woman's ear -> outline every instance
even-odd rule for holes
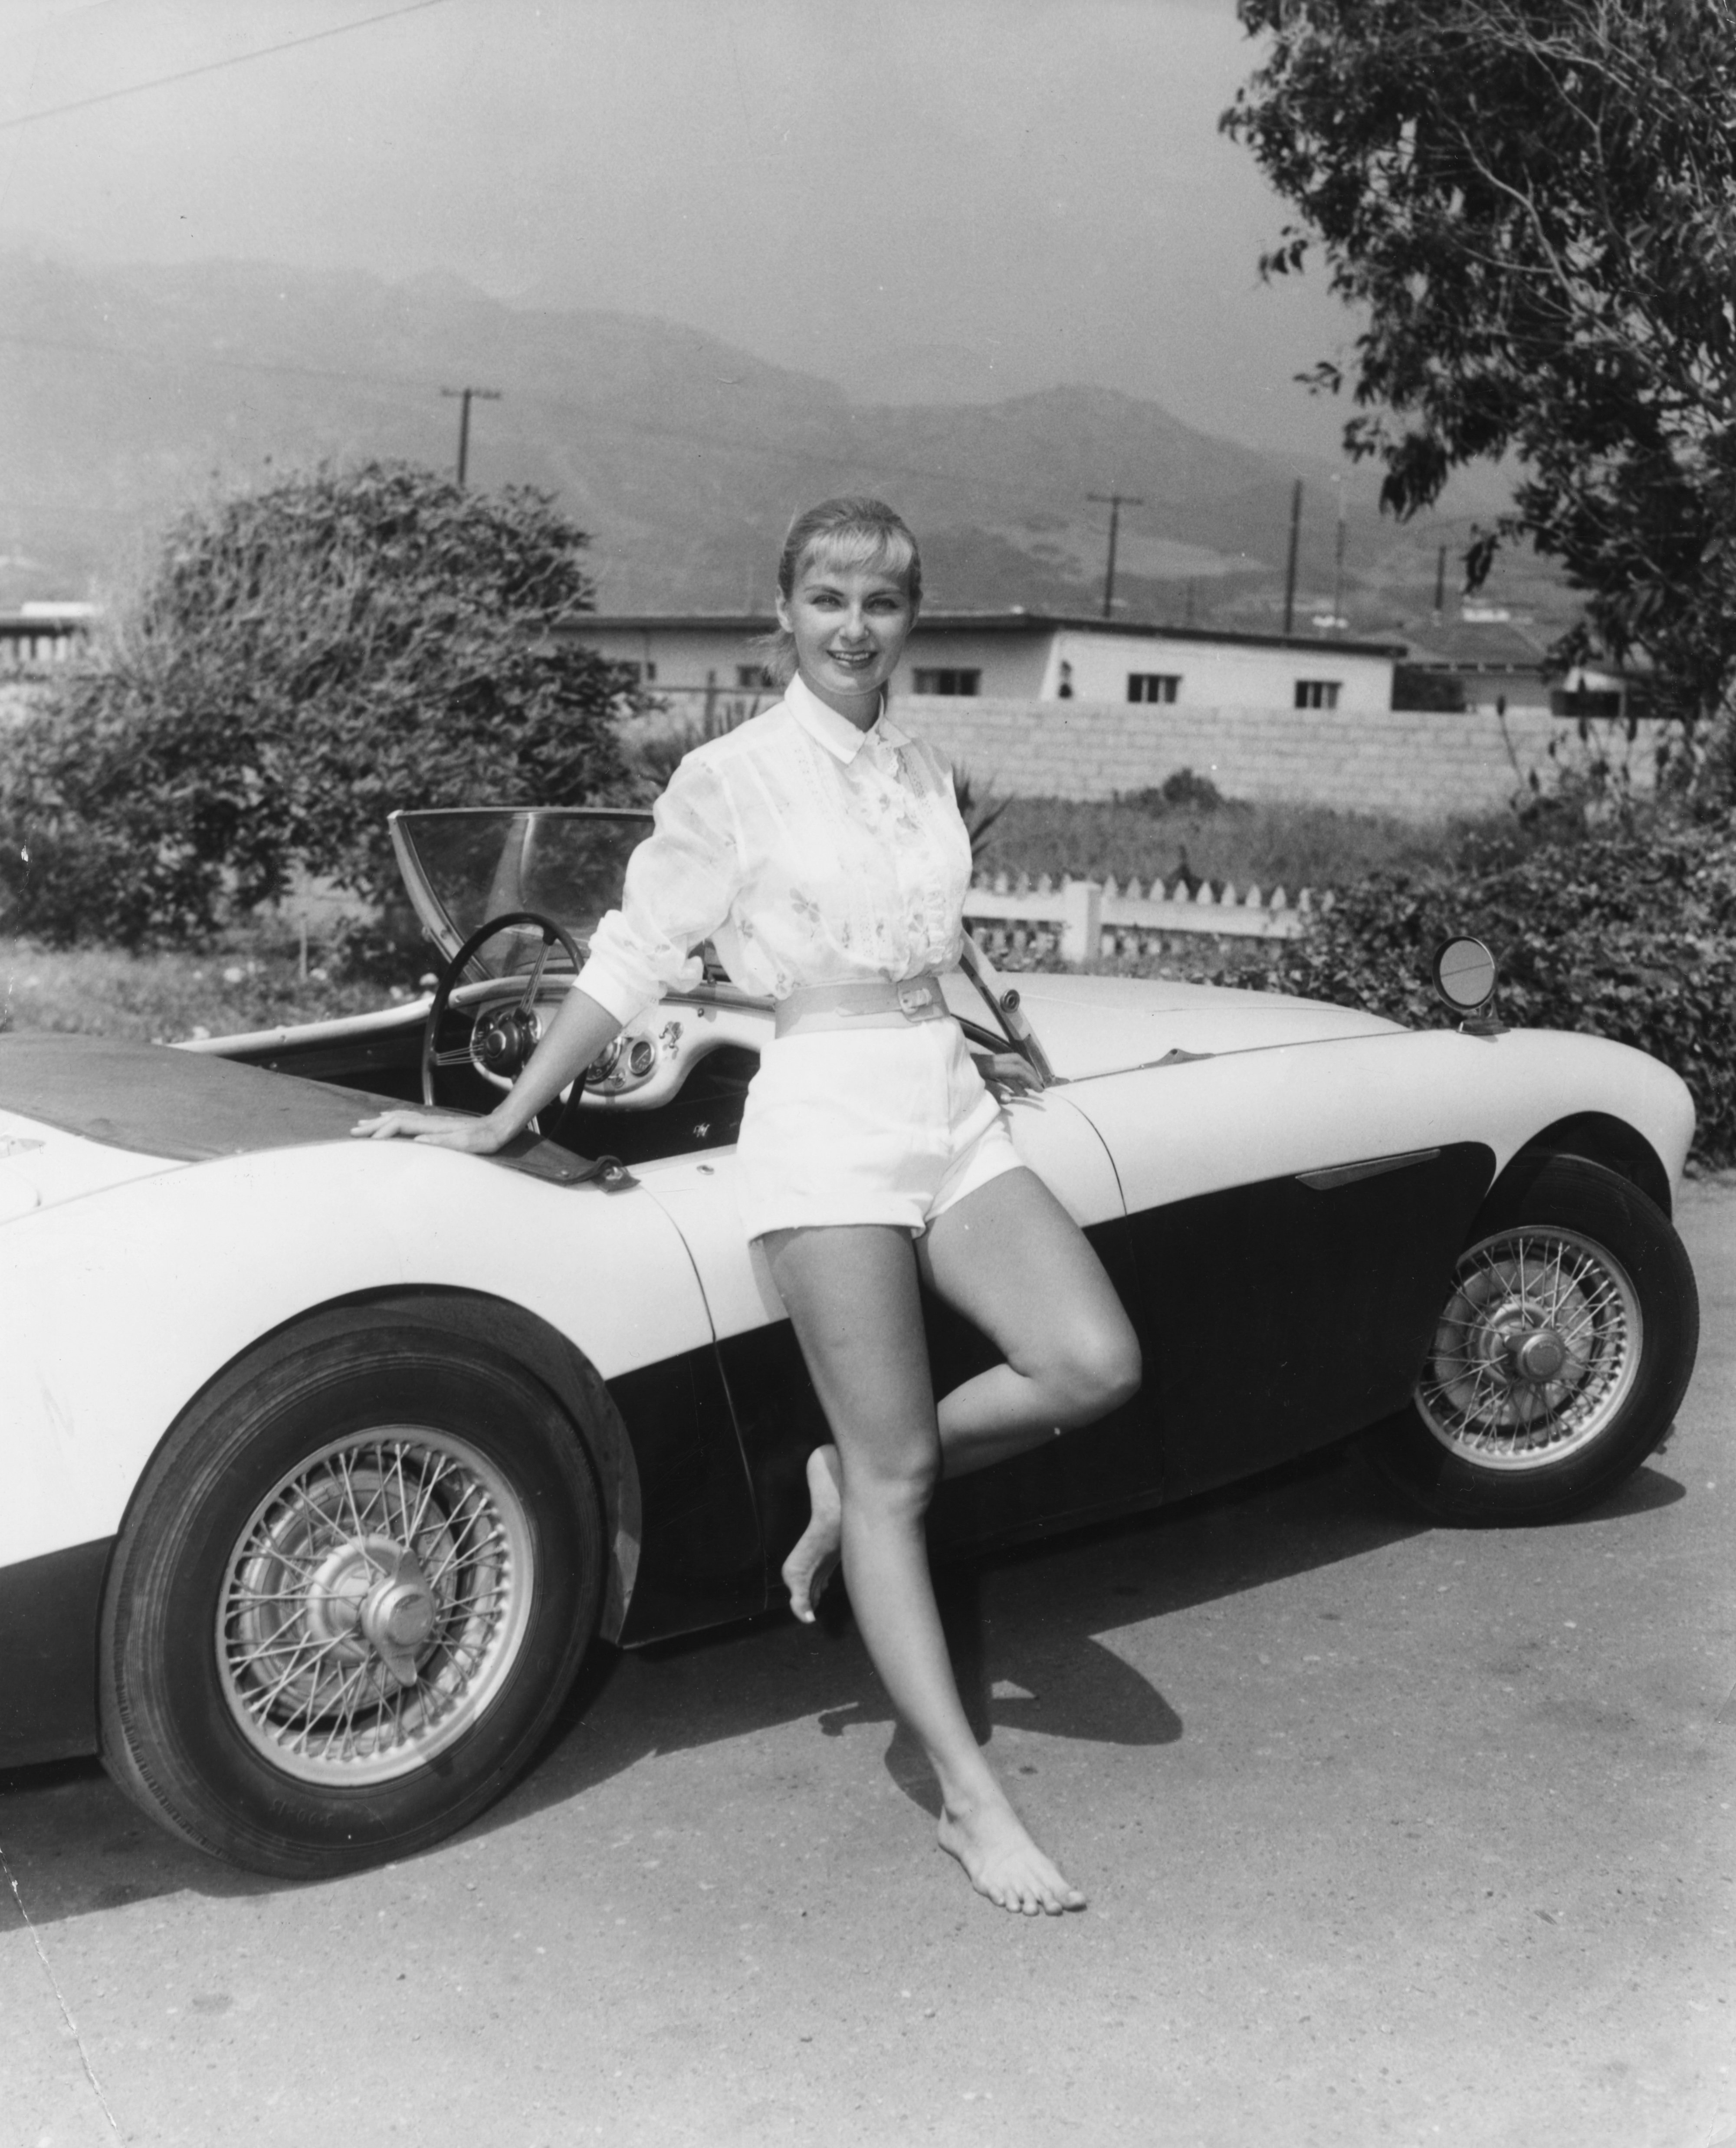
[[[786,633],[793,632],[788,600],[780,590],[775,599],[775,612],[780,627]]]

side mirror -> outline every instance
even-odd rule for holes
[[[1498,966],[1491,951],[1481,941],[1468,936],[1454,936],[1442,942],[1435,950],[1431,964],[1431,981],[1438,997],[1462,1017],[1460,1026],[1465,1033],[1483,1036],[1499,1035],[1506,1029],[1493,1010],[1498,981]]]

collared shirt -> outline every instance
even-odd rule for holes
[[[882,715],[865,733],[818,699],[798,677],[775,705],[684,757],[655,806],[654,831],[631,855],[620,906],[600,920],[578,984],[621,1021],[629,1021],[668,989],[690,988],[701,976],[699,945],[710,937],[731,978],[746,990],[781,999],[801,986],[875,979],[896,981],[957,963],[972,856],[945,758]]]

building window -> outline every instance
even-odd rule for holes
[[[635,683],[644,685],[655,683],[656,677],[656,666],[655,662],[640,663],[629,660],[617,660],[617,667],[629,674]]]
[[[1127,675],[1126,699],[1131,703],[1172,703],[1176,701],[1181,680],[1179,675],[1132,673]]]
[[[1622,694],[1619,689],[1583,689],[1575,690],[1552,690],[1549,697],[1551,713],[1558,717],[1617,719],[1623,715]]]
[[[981,670],[976,669],[919,667],[915,670],[913,691],[919,695],[976,697],[980,694]]]
[[[1296,680],[1294,690],[1294,706],[1297,709],[1336,709],[1338,705],[1341,681],[1328,680]]]
[[[736,668],[736,680],[738,688],[742,690],[770,690],[775,683],[769,670],[765,665],[740,665]]]

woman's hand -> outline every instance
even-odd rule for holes
[[[358,1123],[350,1130],[354,1136],[377,1140],[401,1137],[482,1157],[497,1153],[527,1129],[534,1129],[536,1113],[547,1108],[567,1086],[579,1077],[621,1026],[619,1020],[576,985],[567,994],[548,1033],[544,1035],[506,1097],[487,1117],[470,1117],[425,1110],[394,1109]]]
[[[986,1084],[993,1094],[1005,1101],[1008,1097],[1035,1093],[1041,1086],[1029,1064],[1018,1052],[975,1052],[972,1056]]]
[[[424,1144],[454,1149],[460,1152],[485,1156],[494,1154],[507,1145],[509,1137],[496,1126],[492,1116],[478,1118],[399,1109],[360,1122],[350,1129],[353,1135],[379,1140],[402,1136]]]

